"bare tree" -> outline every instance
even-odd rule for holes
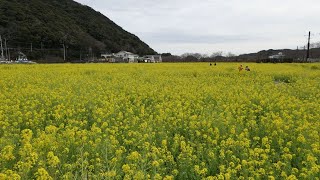
[[[187,57],[191,55],[191,53],[185,53],[180,56],[183,58]]]
[[[207,55],[206,54],[196,53],[185,53],[180,56],[183,58],[187,58],[185,57],[191,56],[196,58],[199,59],[207,57]]]
[[[229,57],[235,57],[236,55],[231,52],[228,52],[226,56],[227,57],[231,58]]]
[[[216,51],[218,52],[213,52],[210,57],[213,58],[220,56],[222,56],[223,52],[221,51]]]
[[[198,59],[200,59],[204,56],[203,55],[199,53],[195,53],[191,56],[193,56]]]
[[[320,48],[320,42],[314,42],[316,43],[312,43],[310,46],[310,48]]]

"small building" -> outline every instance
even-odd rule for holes
[[[162,58],[161,55],[148,55],[144,56],[144,61],[148,63],[158,63],[162,62]]]
[[[35,64],[35,62],[28,60],[27,56],[23,53],[21,51],[20,53],[19,51],[18,56],[16,59],[15,63],[18,63],[21,64],[19,63],[24,64]]]
[[[125,51],[119,51],[121,52],[110,54],[101,54],[101,57],[105,58],[106,62],[110,62],[114,63],[119,62],[117,63],[121,62],[125,62],[130,63],[138,62],[138,60],[139,56],[133,53]]]
[[[111,62],[109,63],[114,62],[115,62],[115,58],[113,54],[101,54],[101,57],[104,58],[104,62]]]
[[[131,63],[138,62],[139,55],[129,52],[125,51],[121,51],[113,55],[116,57],[121,58],[126,62]]]
[[[269,56],[269,59],[275,59],[280,60],[284,58],[286,56],[281,52],[277,53],[279,54]]]
[[[318,62],[320,62],[320,58],[309,58],[308,57],[307,62],[313,63]]]

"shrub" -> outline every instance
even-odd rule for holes
[[[290,83],[294,83],[295,81],[291,75],[288,75],[283,74],[279,75],[275,75],[273,78],[273,79],[275,82]]]

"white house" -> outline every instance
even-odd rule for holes
[[[116,57],[121,58],[126,62],[133,63],[133,62],[137,62],[137,61],[139,57],[140,56],[133,53],[125,51],[121,51],[113,55]]]
[[[280,52],[278,54],[269,56],[269,59],[279,59],[277,60],[282,59],[286,56],[282,54],[284,53]]]
[[[162,62],[162,58],[161,55],[148,55],[144,56],[144,58],[145,62],[154,63],[158,63]]]
[[[139,55],[126,51],[121,51],[117,53],[107,54],[101,54],[101,57],[105,59],[106,62],[125,62],[129,63],[138,62],[139,56]],[[147,55],[139,59],[149,63],[158,63],[162,62],[162,58],[161,55]]]
[[[130,63],[137,62],[137,61],[139,57],[139,56],[133,53],[125,51],[119,51],[121,52],[110,54],[101,54],[101,57],[105,58],[108,62],[126,62]]]

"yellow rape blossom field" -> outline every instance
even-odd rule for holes
[[[219,63],[215,66],[211,66],[207,63],[187,63],[167,64],[76,64],[32,65],[0,65],[0,179],[223,179],[319,179],[320,175],[320,64],[245,64],[252,68],[250,72],[238,72],[238,63]]]

